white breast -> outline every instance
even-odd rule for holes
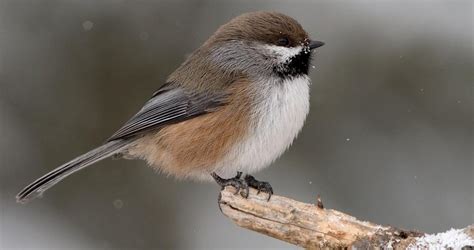
[[[247,137],[241,142],[234,146],[222,162],[217,165],[215,169],[217,173],[223,177],[234,177],[237,171],[241,171],[249,173],[255,172],[269,165],[285,151],[291,144],[303,126],[306,117],[309,111],[309,88],[310,80],[306,75],[292,79],[283,81],[276,79],[271,82],[261,83],[259,89],[256,94],[257,104],[254,109],[252,114],[256,122],[252,125]]]

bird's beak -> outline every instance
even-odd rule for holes
[[[310,40],[308,46],[310,49],[311,50],[312,50],[319,47],[323,46],[325,43],[321,41]]]

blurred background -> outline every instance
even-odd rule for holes
[[[240,13],[257,10],[276,10],[296,18],[315,39],[325,41],[326,45],[317,51],[312,72],[311,111],[305,127],[291,149],[271,167],[257,174],[257,178],[271,182],[277,194],[312,203],[320,193],[326,207],[340,210],[364,220],[431,232],[463,227],[474,222],[473,109],[474,105],[473,1],[333,1],[207,1],[43,0],[0,0],[0,249],[158,249],[258,249],[269,248],[294,249],[291,245],[239,228],[221,214],[217,206],[218,186],[213,183],[182,182],[157,174],[142,161],[106,160],[74,175],[47,192],[44,198],[25,205],[15,203],[14,195],[31,181],[64,162],[100,144],[133,115],[181,62],[222,24]]]

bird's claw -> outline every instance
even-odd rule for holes
[[[250,175],[246,175],[244,179],[248,186],[253,188],[257,189],[257,194],[260,194],[260,192],[267,193],[268,193],[268,197],[267,200],[268,202],[273,194],[273,189],[271,185],[267,182],[263,181],[259,181],[254,178],[254,177]]]
[[[244,179],[241,179],[242,173],[243,172],[237,172],[237,174],[234,178],[224,179],[219,176],[215,173],[211,174],[214,179],[219,186],[221,186],[221,189],[223,189],[227,186],[231,186],[235,188],[236,190],[234,194],[237,195],[240,191],[240,193],[244,198],[248,198],[249,192],[249,187]]]
[[[213,172],[211,175],[219,186],[223,189],[227,186],[233,186],[236,190],[234,194],[236,195],[240,192],[243,198],[248,198],[249,194],[249,188],[251,187],[257,189],[257,194],[264,193],[268,194],[267,202],[268,202],[273,194],[273,188],[268,182],[256,180],[253,176],[247,175],[241,180],[242,172],[237,172],[237,175],[235,177],[227,179],[222,178]]]

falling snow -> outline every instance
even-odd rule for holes
[[[123,206],[123,201],[119,199],[113,201],[113,206],[117,209],[121,209]]]
[[[86,22],[85,20],[82,24],[82,26],[85,31],[89,31],[93,28],[94,24],[94,23],[88,20]]]

